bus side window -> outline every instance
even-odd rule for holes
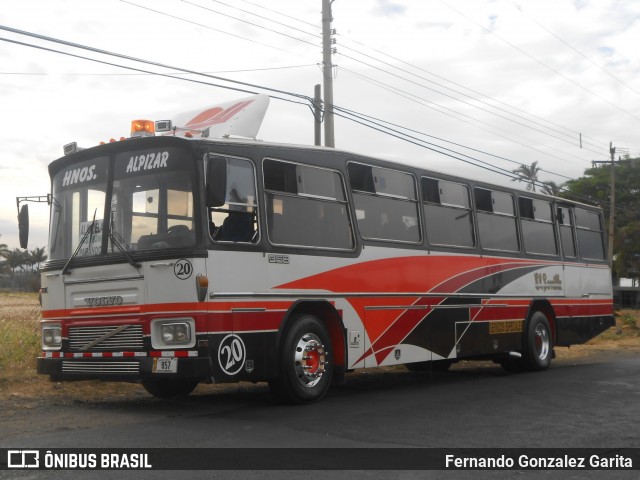
[[[421,177],[421,184],[423,199],[423,208],[425,216],[427,238],[430,244],[435,245],[471,248],[475,246],[475,239],[473,221],[471,210],[469,188],[465,185],[433,178]]]
[[[518,200],[522,234],[525,252],[533,254],[546,255],[558,255],[555,227],[553,223],[552,207],[551,203],[544,200],[535,199],[524,197],[519,197]]]
[[[337,250],[351,250],[355,246],[342,178],[338,171],[286,161],[271,159],[265,159],[263,168],[267,214],[267,236],[273,245],[296,246],[307,248],[321,248]]]
[[[578,244],[581,258],[587,260],[604,260],[605,258],[603,235],[603,228],[601,218],[599,214],[582,208],[574,208]]]
[[[253,164],[249,160],[233,157],[225,157],[217,155],[209,155],[207,170],[209,230],[211,236],[215,241],[224,242],[257,243],[258,239],[257,197],[256,195],[255,176]]]
[[[475,195],[480,243],[484,249],[501,251],[518,252],[520,248],[515,212],[513,195],[503,192],[481,188],[475,188]]]
[[[557,219],[560,235],[563,253],[566,258],[576,258],[576,251],[574,229],[574,224],[571,209],[567,207],[557,207]]]
[[[414,177],[409,173],[352,162],[348,164],[349,181],[352,192],[357,218],[358,228],[363,239],[380,240],[418,244],[421,240],[419,225],[418,203]]]

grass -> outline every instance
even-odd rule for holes
[[[132,384],[94,381],[82,382],[50,382],[48,377],[36,374],[36,359],[40,353],[40,330],[39,323],[41,316],[37,293],[12,293],[0,292],[0,399],[13,396],[21,397],[60,396],[68,395],[73,398],[104,398],[108,396],[118,396],[145,395],[140,385]],[[640,349],[640,312],[631,310],[616,311],[617,324],[621,333],[617,334],[615,326],[589,342],[569,349],[558,349],[559,358],[587,354],[593,350]]]
[[[40,344],[39,321],[41,317],[37,294],[31,293],[0,293],[0,366],[1,378],[8,376],[21,376],[35,371],[35,361],[40,351]]]

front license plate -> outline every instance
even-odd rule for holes
[[[153,366],[152,373],[177,373],[178,360],[177,358],[173,358],[155,357],[153,360]]]

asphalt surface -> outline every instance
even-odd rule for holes
[[[496,447],[559,448],[601,448],[640,447],[640,353],[611,353],[554,362],[550,371],[536,373],[508,374],[489,363],[463,367],[455,366],[447,373],[411,373],[400,369],[380,370],[349,375],[346,385],[334,387],[323,401],[314,405],[293,407],[279,404],[264,385],[239,385],[226,388],[199,388],[193,396],[178,400],[162,401],[147,397],[49,405],[45,401],[0,427],[0,446],[7,448],[209,447],[264,448],[388,448],[411,447],[454,448]],[[333,478],[639,478],[638,471],[516,471],[504,472],[380,471],[316,471],[312,474]],[[283,471],[137,472],[0,472],[0,477],[15,478],[265,478],[299,478],[301,471],[287,471],[283,464]]]

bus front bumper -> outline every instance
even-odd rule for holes
[[[213,367],[210,357],[199,357],[173,358],[169,370],[162,371],[158,364],[162,360],[166,360],[166,357],[99,358],[52,358],[38,357],[37,362],[37,373],[48,375],[52,381],[92,380],[91,379],[114,381],[136,381],[154,378],[196,379],[201,380],[213,377]]]

